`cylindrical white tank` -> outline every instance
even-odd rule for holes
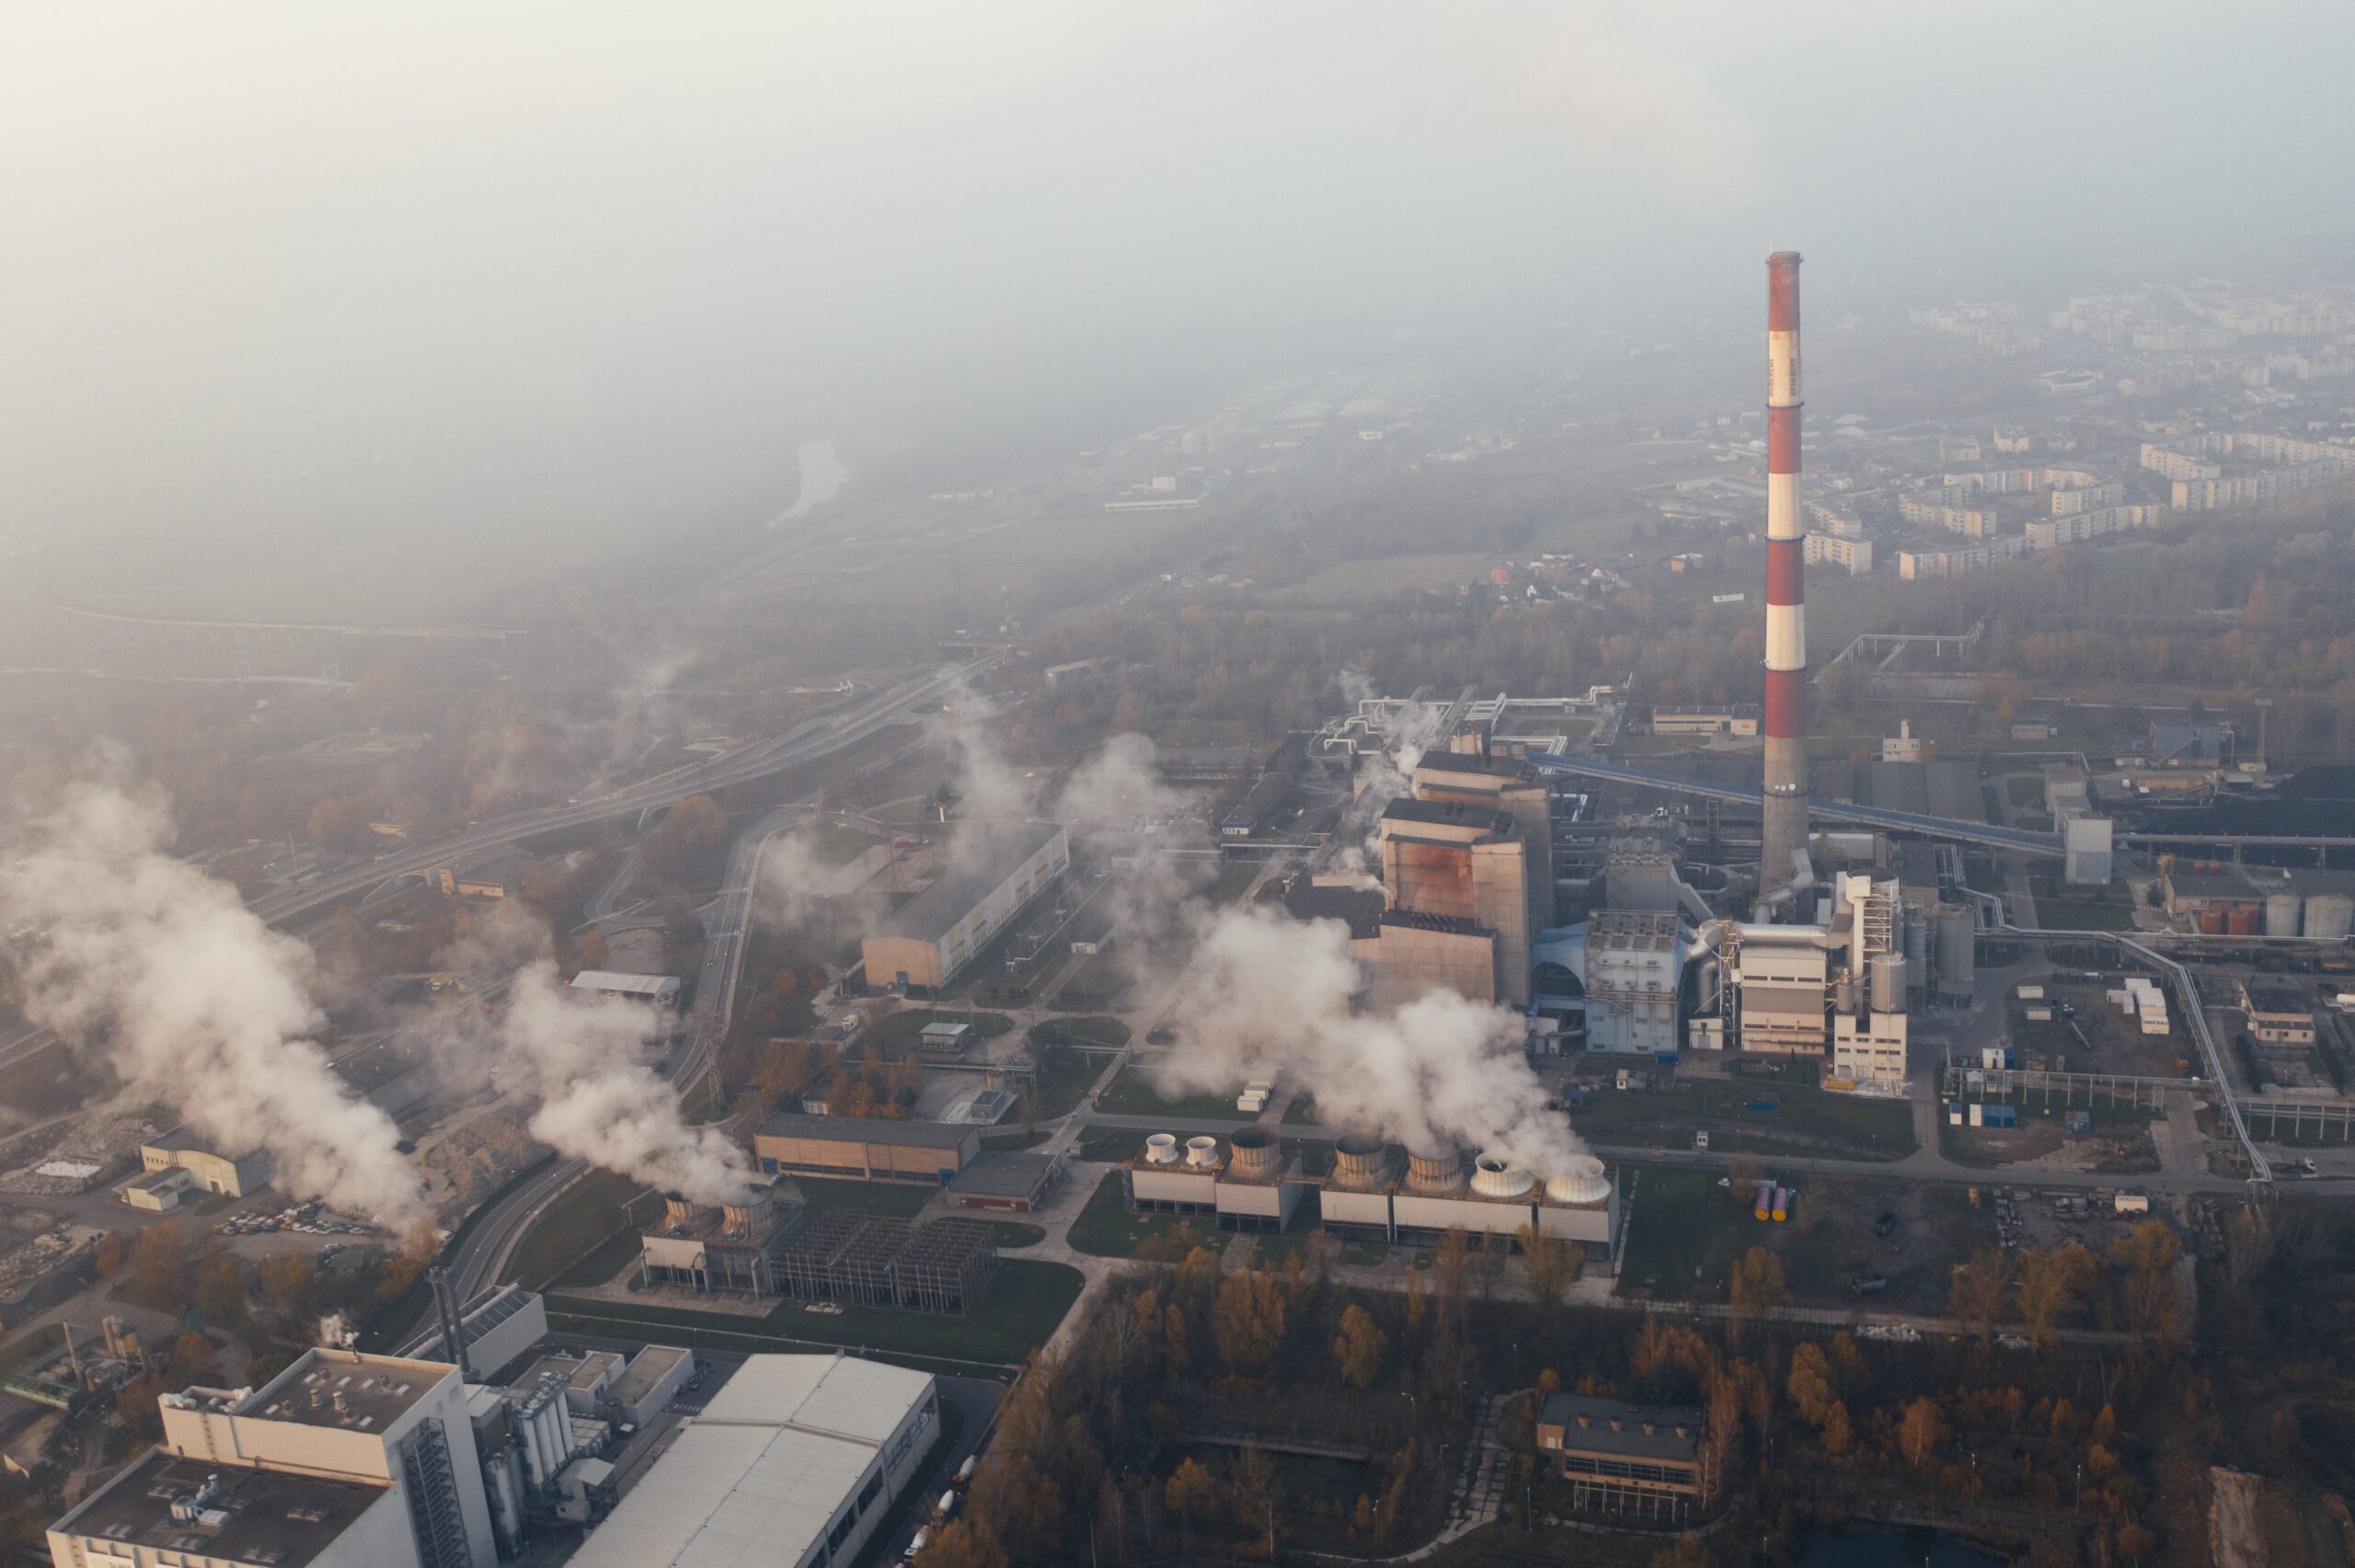
[[[1220,1162],[1219,1148],[1216,1139],[1206,1136],[1197,1136],[1187,1139],[1185,1161],[1189,1166],[1202,1169],[1215,1168]]]
[[[1852,1015],[1858,1012],[1861,1004],[1860,981],[1854,974],[1842,974],[1833,984],[1834,1010],[1844,1014]]]
[[[1905,1009],[1905,998],[1908,961],[1899,954],[1875,955],[1871,960],[1870,998],[1872,1010],[1880,1013],[1902,1013]]]
[[[2279,892],[2268,896],[2265,907],[2265,934],[2269,937],[2297,937],[2301,933],[2302,899],[2294,892]]]
[[[2355,927],[2355,897],[2342,894],[2320,894],[2308,898],[2304,905],[2303,933],[2308,939],[2343,940]]]
[[[1155,1133],[1146,1138],[1144,1153],[1147,1162],[1155,1164],[1171,1164],[1178,1162],[1180,1156],[1174,1135],[1167,1133]]]

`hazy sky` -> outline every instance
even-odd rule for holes
[[[783,505],[802,435],[912,438],[1013,408],[1061,418],[1137,387],[1197,384],[1459,326],[1593,309],[1743,309],[1768,247],[1807,250],[1810,303],[1873,306],[2165,262],[2221,266],[2349,230],[2355,6],[1959,3],[1272,5],[629,6],[18,4],[0,11],[0,532],[126,532],[195,552],[294,532],[433,541],[568,531],[587,541]]]

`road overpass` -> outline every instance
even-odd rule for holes
[[[1812,818],[1855,823],[1892,832],[1903,832],[2023,853],[2057,855],[2062,852],[2059,835],[1844,802],[1810,799],[1809,813]],[[1617,782],[1754,807],[1762,807],[1764,794],[1757,785],[1740,785],[1590,758],[1534,754],[1527,760],[1541,770]]]

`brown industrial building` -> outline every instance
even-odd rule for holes
[[[947,1200],[951,1207],[972,1211],[1030,1213],[1036,1208],[1061,1176],[1060,1162],[1051,1155],[986,1150],[976,1154],[950,1183]]]
[[[981,1127],[932,1122],[778,1113],[764,1122],[754,1137],[754,1152],[764,1173],[795,1174],[948,1185],[980,1151]]]
[[[1018,823],[965,830],[990,835],[986,842],[957,845],[959,864],[895,911],[861,946],[866,980],[869,987],[933,991],[946,985],[1012,924],[1035,898],[1069,867],[1069,840],[1063,827],[1049,823]]]
[[[1574,1486],[1577,1506],[1670,1520],[1688,1517],[1699,1505],[1703,1489],[1699,1459],[1704,1413],[1694,1408],[1641,1406],[1597,1397],[1556,1392],[1545,1401],[1534,1425],[1539,1452],[1556,1458],[1560,1476]]]

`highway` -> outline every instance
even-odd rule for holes
[[[758,740],[724,756],[684,767],[601,795],[493,817],[429,844],[398,850],[300,887],[279,890],[251,901],[248,907],[269,924],[281,924],[404,876],[421,875],[460,857],[539,833],[663,807],[690,795],[764,776],[839,751],[864,741],[941,694],[1005,650],[994,647],[968,660],[953,662],[826,715],[801,721],[777,736]],[[45,1029],[27,1024],[0,1039],[0,1069],[45,1048],[55,1037]]]

